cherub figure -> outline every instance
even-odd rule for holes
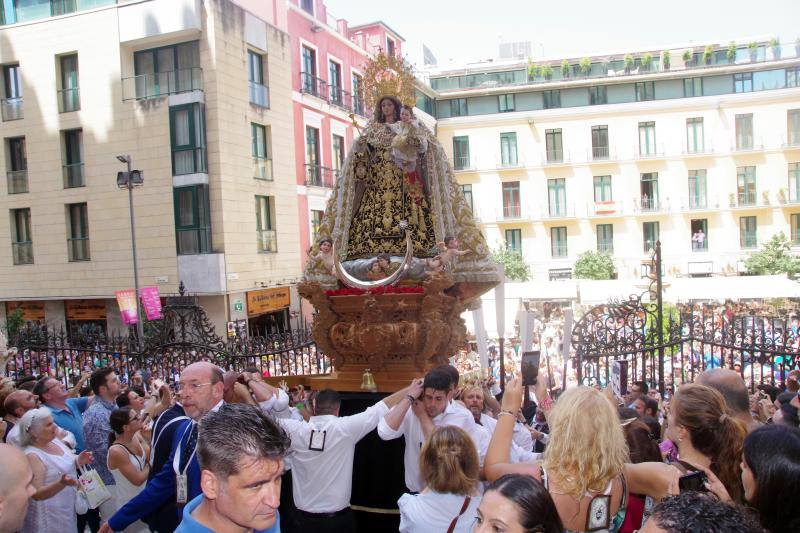
[[[472,253],[472,250],[460,250],[460,243],[457,237],[451,236],[447,236],[444,241],[438,243],[441,253],[432,258],[427,260],[427,267],[430,272],[438,272],[449,266],[457,258]]]
[[[313,258],[317,261],[332,275],[335,275],[334,259],[332,252],[332,246],[333,244],[332,239],[326,237],[319,241],[319,253]]]
[[[391,256],[387,253],[381,253],[376,257],[376,262],[380,267],[383,271],[385,276],[390,276],[398,269],[400,265],[391,261]]]
[[[367,278],[372,281],[375,281],[383,279],[387,276],[385,271],[380,262],[376,258],[370,265],[369,271],[367,273]]]

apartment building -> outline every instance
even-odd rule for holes
[[[656,241],[662,241],[665,274],[676,278],[743,274],[743,260],[776,233],[782,230],[800,250],[800,44],[782,45],[766,38],[750,42],[707,43],[576,58],[554,58],[534,63],[507,61],[430,74],[434,98],[421,97],[417,107],[431,109],[438,120],[438,137],[451,154],[457,178],[492,246],[504,245],[522,252],[538,282],[571,278],[576,257],[587,249],[607,252],[613,255],[619,279],[638,279]]]
[[[388,54],[402,55],[403,38],[381,21],[351,27],[346,20],[335,17],[321,0],[287,0],[288,14],[288,28],[291,41],[292,59],[291,71],[294,124],[295,160],[297,183],[300,249],[303,261],[309,248],[316,240],[316,234],[334,183],[343,166],[346,154],[357,132],[355,125],[362,128],[374,110],[367,109],[363,97],[363,68],[368,58],[382,51]]]
[[[281,1],[179,0],[5,0],[0,31],[0,68],[2,91],[0,132],[5,148],[0,154],[8,178],[0,184],[0,317],[21,306],[27,319],[74,327],[93,322],[111,330],[122,327],[114,292],[134,286],[127,191],[117,188],[117,172],[126,169],[116,156],[130,155],[135,169],[143,170],[143,185],[133,190],[140,286],[157,286],[162,293],[175,293],[182,281],[188,291],[197,295],[222,336],[228,321],[245,321],[260,332],[288,329],[291,309],[299,304],[293,286],[299,274],[300,248],[296,237],[297,201],[293,138],[291,48],[286,29],[286,8]]]

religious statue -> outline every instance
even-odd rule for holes
[[[447,236],[444,241],[437,243],[442,253],[427,261],[428,272],[436,272],[441,271],[451,266],[455,259],[462,256],[471,254],[471,250],[459,250],[460,243],[457,238],[452,236]]]

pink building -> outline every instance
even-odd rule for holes
[[[294,111],[295,156],[298,196],[299,230],[303,264],[308,249],[315,240],[316,233],[337,175],[343,165],[345,155],[355,136],[354,119],[361,127],[372,113],[365,105],[361,96],[362,71],[367,57],[380,51],[401,55],[403,38],[381,21],[349,28],[346,20],[336,18],[328,12],[322,0],[287,0],[287,23],[292,53],[292,96]]]

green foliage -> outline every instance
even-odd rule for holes
[[[624,57],[624,67],[626,72],[630,71],[633,67],[634,63],[634,59],[632,55],[627,53]]]
[[[610,280],[615,270],[613,260],[610,254],[590,250],[580,254],[575,264],[574,271],[575,279]]]
[[[527,75],[529,80],[536,78],[541,72],[541,68],[534,63],[531,58],[528,58],[527,67]]]
[[[530,267],[524,260],[521,252],[510,250],[504,243],[492,252],[493,259],[504,267],[506,278],[511,281],[529,281],[531,276]]]
[[[663,69],[665,70],[669,70],[671,65],[671,55],[669,50],[664,50],[662,53],[662,61]]]
[[[774,37],[770,39],[769,43],[770,47],[774,48],[778,48],[780,45],[780,40],[777,38]]]
[[[23,317],[23,309],[18,307],[11,314],[7,316],[5,327],[5,330],[9,343],[14,342],[19,331],[24,325],[25,321]]]
[[[689,49],[685,50],[682,56],[682,58],[684,62],[688,62],[692,60],[693,56],[693,51]]]
[[[540,66],[540,75],[544,78],[548,80],[552,77],[553,71],[553,67],[548,64]]]
[[[567,78],[569,75],[570,69],[570,65],[568,61],[569,60],[564,59],[561,64],[561,69],[562,77]]]
[[[580,60],[579,67],[580,71],[583,76],[588,75],[591,69],[591,62],[589,58],[585,57]]]
[[[651,53],[646,53],[642,56],[641,60],[641,64],[642,66],[645,70],[649,70],[651,66],[653,57]]]
[[[745,260],[745,266],[748,274],[763,275],[787,274],[792,276],[800,271],[800,257],[791,252],[791,243],[783,232],[779,232],[772,237],[768,242],[764,244],[761,250],[753,254]]]
[[[706,45],[703,52],[703,59],[706,64],[709,64],[711,61],[713,53],[713,46],[711,45]]]
[[[728,46],[727,51],[727,59],[731,62],[735,60],[736,56],[737,48],[735,41],[731,41]]]
[[[752,51],[756,51],[758,47],[758,43],[756,41],[752,41],[748,43],[748,49]]]
[[[677,323],[680,319],[680,312],[676,306],[668,302],[662,302],[662,329],[664,343],[669,342],[670,334],[669,330],[670,322]],[[654,315],[647,313],[645,329],[650,342],[654,343],[658,343],[656,321],[657,317],[654,311]],[[673,355],[679,352],[678,346],[672,346],[665,349],[665,355]],[[668,373],[668,367],[665,367],[665,373]],[[653,299],[652,304],[656,303]]]

